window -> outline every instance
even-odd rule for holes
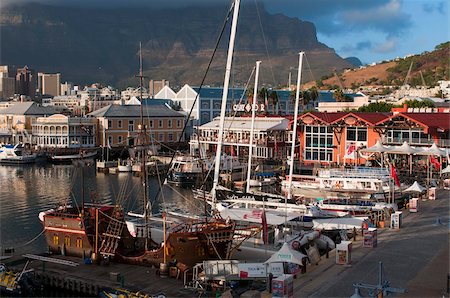
[[[118,126],[118,128],[122,128],[122,120],[118,120],[117,124]]]
[[[108,139],[108,144],[106,145],[112,145],[114,141],[113,140],[113,136],[109,136]]]
[[[167,120],[167,124],[168,128],[172,128],[172,120],[168,119],[170,120]]]
[[[164,141],[164,135],[165,134],[161,133],[159,135],[159,141]]]
[[[56,234],[54,234],[53,237],[53,244],[55,245],[59,245],[59,236]]]
[[[173,142],[174,138],[173,140],[173,135],[174,134],[170,133],[168,135],[168,140],[169,142]]]
[[[119,145],[122,144],[122,140],[123,142],[122,137],[123,136],[118,136],[118,143]]]
[[[154,128],[153,120],[150,120],[149,123],[150,128]]]
[[[177,120],[177,128],[180,128],[181,126],[181,120]]]
[[[158,122],[158,127],[161,128],[163,127],[163,122],[164,121],[160,120]]]
[[[347,127],[346,131],[346,135],[345,152],[348,152],[353,151],[348,149],[353,146],[357,150],[362,149],[367,147],[367,127]]]
[[[70,247],[70,242],[71,244],[70,237],[71,236],[65,236],[64,241],[64,243],[66,247]]]
[[[129,120],[128,123],[128,131],[134,131],[134,122],[133,120]]]
[[[78,237],[76,240],[76,246],[77,248],[81,248],[83,247],[83,243],[82,239]]]
[[[323,126],[305,126],[304,160],[323,161],[333,161],[333,130],[331,127]]]
[[[112,120],[108,120],[108,127],[106,128],[112,128]]]

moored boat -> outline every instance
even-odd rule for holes
[[[18,144],[14,145],[3,145],[5,146],[0,145],[0,163],[5,164],[25,164],[34,163],[36,160],[37,155],[34,153],[27,153],[24,148],[23,144]]]

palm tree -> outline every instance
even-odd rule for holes
[[[314,103],[317,99],[319,96],[319,92],[317,88],[317,87],[314,86],[309,89],[309,90],[311,101]]]
[[[267,88],[264,87],[262,88],[258,91],[258,99],[260,99],[264,100],[265,103],[267,101],[265,100],[269,97],[269,93],[267,89]]]
[[[252,104],[253,100],[254,91],[254,87],[249,87],[247,90],[247,100],[248,104]]]
[[[302,106],[302,113],[305,109],[305,105],[306,107],[311,100],[310,94],[309,91],[305,91],[307,90],[303,91],[302,91],[300,95],[301,95],[301,98],[300,98]]]
[[[333,96],[335,98],[336,102],[343,102],[345,100],[343,91],[339,88],[338,88],[334,91]]]
[[[279,110],[278,112],[278,105],[279,97],[277,92],[275,91],[271,91],[268,97],[269,98],[271,99],[274,110],[274,113],[278,114]],[[275,111],[276,108],[276,113]]]

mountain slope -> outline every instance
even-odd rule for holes
[[[63,79],[83,84],[95,82],[118,84],[122,87],[130,84],[136,85],[135,74],[138,68],[138,43],[142,40],[145,74],[151,79],[167,79],[173,85],[186,83],[196,85],[200,83],[216,41],[228,7],[196,7],[180,9],[162,9],[158,10],[147,8],[121,9],[60,7],[37,4],[4,7],[0,13],[1,45],[1,64],[21,66],[26,65],[40,71],[62,73]],[[290,67],[295,67],[298,60],[298,51],[305,50],[315,79],[327,73],[332,68],[342,69],[351,66],[331,49],[317,40],[314,24],[278,14],[274,15],[268,13],[262,6],[258,7],[260,19],[253,4],[241,7],[236,44],[233,77],[235,83],[246,82],[256,60],[262,60],[261,77],[265,82],[273,85],[286,84]],[[228,36],[224,35],[206,83],[213,85],[221,85],[223,77]]]
[[[362,85],[389,85],[400,86],[404,84],[410,67],[412,64],[411,72],[408,78],[407,83],[412,86],[423,85],[422,78],[427,86],[435,86],[439,80],[449,80],[449,71],[450,61],[449,57],[450,49],[450,42],[438,45],[433,51],[411,56],[401,59],[397,59],[355,70],[344,72],[339,75],[340,83],[334,74],[326,76],[322,81],[326,88],[338,86],[342,84],[344,88],[356,88]],[[315,83],[310,82],[305,86],[310,87]]]

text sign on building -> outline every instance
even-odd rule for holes
[[[265,264],[259,263],[242,263],[238,264],[239,273],[239,277],[242,278],[263,277],[267,276],[266,275],[266,268]]]
[[[251,104],[234,104],[233,107],[233,111],[238,112],[250,112],[251,110]],[[265,112],[265,105],[263,104],[256,104],[254,107],[255,111]]]

